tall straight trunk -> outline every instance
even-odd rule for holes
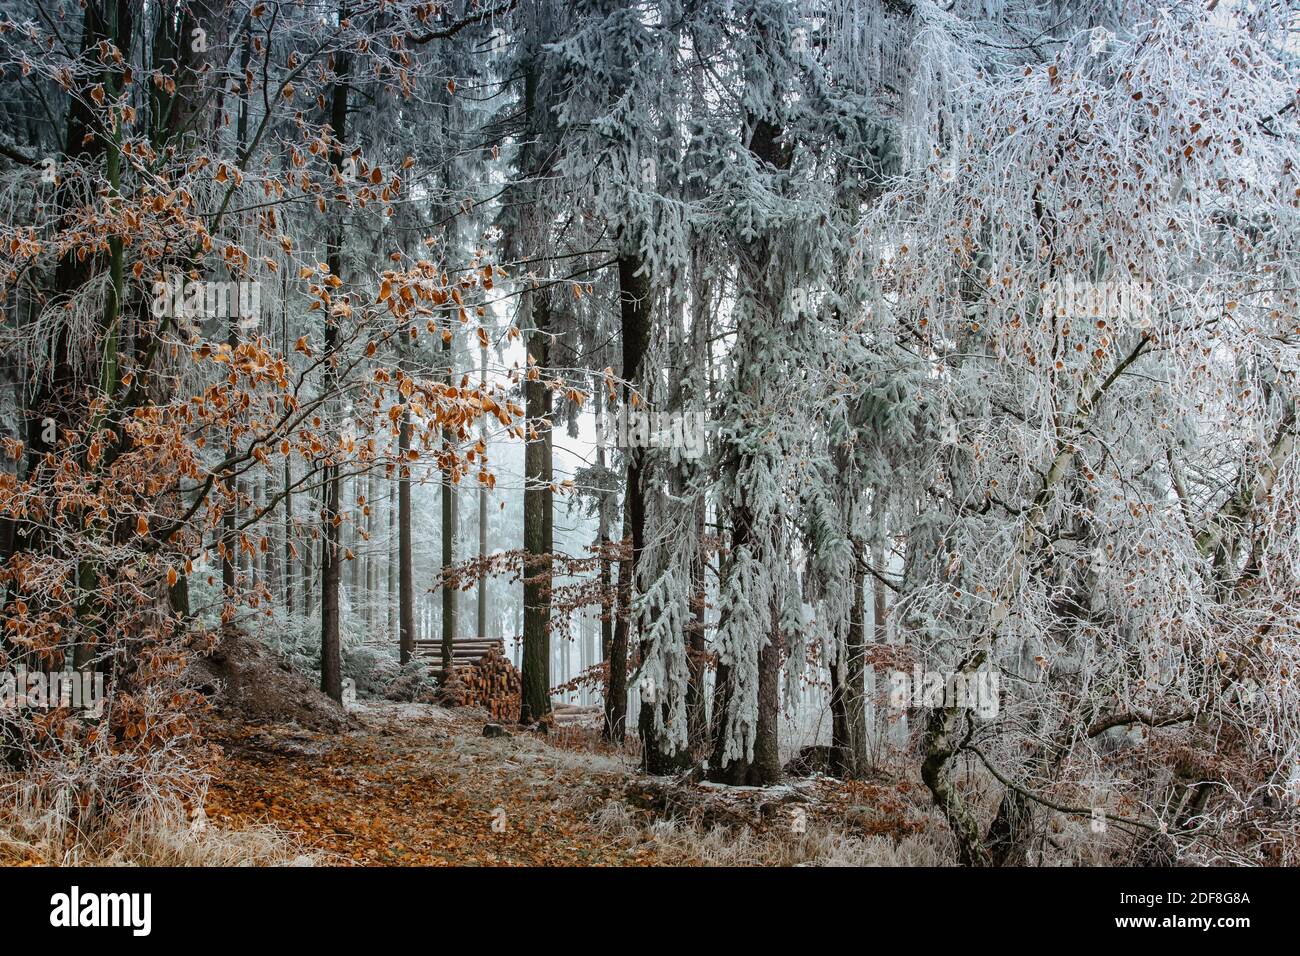
[[[521,666],[522,685],[520,722],[528,724],[550,716],[550,674],[551,581],[553,557],[553,452],[551,426],[552,394],[544,379],[549,374],[551,310],[545,272],[525,297],[527,366],[523,389],[527,432],[524,468]],[[556,39],[565,12],[561,4],[531,3],[519,9],[524,29],[521,33],[522,113],[524,128],[518,166],[519,182],[511,187],[522,214],[519,226],[520,251],[527,247],[526,256],[545,258],[552,245],[554,211],[551,197],[544,189],[559,150],[554,98],[555,86],[546,46]]]
[[[639,256],[626,253],[618,257],[619,292],[624,408],[629,416],[633,409],[633,387],[645,390],[643,366],[651,335],[653,310],[651,279],[646,265]],[[645,545],[646,497],[644,484],[645,450],[637,445],[626,449],[627,462],[625,502],[627,521],[624,534],[631,539],[631,551],[627,580],[631,595],[635,595],[638,570]],[[644,696],[637,727],[642,741],[642,768],[653,774],[664,774],[680,768],[690,759],[682,750],[673,754],[655,731],[655,708],[663,708],[661,712],[667,715],[657,687]],[[645,660],[648,648],[643,642],[639,648],[639,660]]]
[[[304,602],[304,614],[308,617],[312,616],[317,608],[316,570],[315,561],[317,542],[319,535],[316,525],[316,521],[309,508],[305,521],[302,555],[302,591]],[[311,494],[308,498],[309,506],[313,503]]]
[[[342,659],[340,625],[341,556],[339,552],[339,527],[335,522],[341,506],[336,464],[326,467],[325,488],[324,519],[321,531],[320,572],[321,584],[321,690],[337,701],[342,701]]]
[[[226,591],[225,600],[232,600],[239,581],[239,568],[242,560],[237,553],[238,541],[237,534],[238,516],[241,494],[241,483],[232,470],[225,476],[232,498],[229,508],[223,518],[224,533],[222,539],[224,550],[222,569],[223,587]],[[247,139],[247,92],[241,94],[241,103],[237,123],[237,141],[242,145]],[[238,320],[232,315],[227,326],[227,343],[233,351],[238,344]],[[251,40],[246,33],[241,55],[241,72],[247,69],[251,54]],[[232,432],[227,439],[227,455],[233,459],[236,449]]]
[[[387,584],[387,634],[390,641],[398,632],[398,596],[397,571],[399,563],[398,546],[398,483],[390,480],[387,506],[388,516],[388,542],[386,568]]]
[[[338,463],[331,461],[326,467],[324,476],[325,500],[321,556],[321,690],[337,701],[342,702],[342,660],[339,607],[341,580],[340,528],[341,486]],[[344,153],[342,143],[346,140],[349,90],[350,56],[342,54],[337,65],[338,76],[332,90],[331,125],[336,144],[331,151],[331,162],[336,175],[341,175]],[[343,217],[341,209],[336,214],[333,232],[328,243],[327,263],[331,276],[342,276]],[[339,333],[337,323],[327,310],[324,347],[327,357],[337,350]],[[325,365],[325,387],[327,394],[336,392],[338,387],[336,367],[328,359]],[[331,445],[337,445],[337,422],[329,421]],[[342,3],[339,12],[340,22],[348,18],[347,5]],[[329,404],[337,407],[337,400],[331,397]],[[337,408],[330,408],[331,419]]]
[[[230,601],[237,587],[237,533],[236,529],[238,510],[237,506],[238,494],[237,490],[238,486],[232,475],[227,474],[230,501],[222,517],[221,556],[222,585],[226,601]],[[234,450],[229,444],[227,450],[228,455]]]
[[[441,658],[442,670],[445,675],[452,666],[453,647],[458,623],[458,602],[459,588],[448,581],[455,563],[457,520],[457,497],[455,484],[451,471],[443,473],[441,495],[441,524],[443,584],[442,589],[442,613]],[[445,381],[448,386],[454,386],[454,339],[447,339],[444,344],[445,361]],[[455,430],[446,427],[441,434],[445,450],[449,452],[453,449],[456,439]]]
[[[350,552],[352,558],[346,561],[348,568],[348,592],[352,618],[356,620],[361,597],[360,556],[361,550],[361,530],[359,514],[364,494],[361,489],[361,476],[354,476],[346,482],[351,492],[350,499],[354,520],[346,525],[348,543],[345,549],[345,559]]]
[[[295,611],[294,560],[293,496],[292,457],[286,454],[283,461],[284,513],[283,571],[283,594],[286,612],[291,618]],[[286,269],[283,273],[282,288],[281,331],[282,338],[281,347],[284,354],[289,354],[290,342],[287,302],[288,273]]]
[[[374,596],[378,586],[378,571],[374,544],[376,528],[376,509],[375,498],[378,481],[372,469],[366,473],[366,499],[364,513],[366,536],[364,545],[365,559],[364,622],[368,636],[375,626],[375,601]]]
[[[250,590],[256,590],[263,582],[256,541],[257,525],[252,523],[245,532],[246,545],[242,551],[247,572]],[[244,483],[245,493],[247,495],[249,520],[255,520],[260,506],[258,482],[256,478],[251,477]]]
[[[242,587],[250,588],[256,584],[251,555],[246,546],[248,531],[237,531],[235,541],[237,558],[236,563],[238,579]],[[236,491],[239,502],[246,514],[245,520],[255,514],[256,504],[253,495],[253,487],[248,480],[241,479],[236,482]]]
[[[450,473],[445,473],[442,481],[441,512],[442,562],[444,576],[450,575],[455,563],[457,516],[457,499],[455,486]],[[444,674],[452,664],[453,647],[458,627],[458,586],[448,583],[442,586],[441,661]]]
[[[488,605],[488,576],[486,572],[486,562],[488,554],[488,515],[489,499],[488,488],[485,483],[480,483],[478,491],[478,553],[481,566],[481,575],[476,586],[476,623],[475,636],[480,638],[489,636],[487,619]],[[488,352],[486,347],[480,349],[480,389],[486,391]],[[485,419],[481,424],[481,439],[486,447],[488,433]]]
[[[552,409],[551,391],[541,375],[549,363],[549,303],[544,294],[533,292],[532,297],[532,328],[528,337],[529,367],[524,387],[529,436],[525,451],[524,530],[524,602],[521,723],[529,724],[540,720],[550,714],[550,651],[551,579],[553,544],[552,438],[550,421]]]
[[[275,552],[269,545],[268,538],[274,534],[273,514],[266,508],[273,490],[268,485],[267,472],[261,472],[258,477],[259,509],[267,510],[258,529],[258,543],[257,548],[261,569],[261,579],[270,594],[273,598],[279,585],[276,579]]]
[[[405,666],[412,658],[415,647],[415,605],[412,542],[411,485],[409,456],[412,428],[409,405],[404,401],[399,427],[398,453],[399,457],[398,520],[399,606],[398,610],[400,661]]]

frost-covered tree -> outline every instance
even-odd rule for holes
[[[1026,62],[967,61],[973,68],[954,75],[944,125],[930,128],[930,160],[911,168],[864,222],[863,241],[883,294],[874,320],[892,326],[924,374],[925,411],[890,485],[889,526],[907,548],[898,627],[928,666],[965,674],[991,668],[1003,676],[1000,708],[990,720],[953,705],[932,710],[925,729],[922,775],[953,827],[967,863],[1022,861],[1041,812],[1108,813],[1117,830],[1157,850],[1234,860],[1249,827],[1285,842],[1287,789],[1294,781],[1296,701],[1289,682],[1295,601],[1295,181],[1294,61],[1285,48],[1285,27],[1259,11],[1187,4],[1061,34]],[[955,781],[957,768],[973,757],[1004,788],[1000,809],[986,828]]]

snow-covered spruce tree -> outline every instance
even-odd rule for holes
[[[777,717],[796,703],[806,659],[827,663],[839,684],[837,744],[853,752],[863,743],[847,744],[848,726],[865,725],[861,693],[844,693],[853,673],[861,686],[863,607],[852,599],[863,575],[854,545],[863,541],[869,471],[859,457],[866,431],[864,396],[889,384],[875,379],[873,349],[877,334],[862,321],[863,302],[871,295],[870,275],[854,270],[854,223],[879,192],[883,174],[896,165],[899,73],[912,28],[910,5],[830,2],[808,6],[762,3],[728,7],[731,16],[702,17],[691,29],[691,46],[727,88],[709,87],[700,99],[726,104],[700,115],[692,133],[692,182],[701,182],[703,197],[692,205],[693,242],[717,244],[734,264],[721,277],[728,321],[725,349],[730,370],[722,384],[712,497],[730,536],[722,568],[716,648],[719,661],[711,769],[716,778],[737,782],[771,781],[778,775]],[[857,643],[852,663],[846,649],[853,634]],[[842,710],[851,698],[856,712],[851,720]]]
[[[819,213],[811,203],[803,205],[794,184],[812,168],[795,161],[798,150],[791,126],[808,101],[803,95],[807,37],[791,4],[776,2],[729,4],[730,17],[702,17],[691,32],[694,48],[726,78],[732,96],[725,109],[700,119],[699,148],[710,149],[719,160],[710,170],[709,203],[717,209],[717,228],[735,262],[731,372],[724,386],[717,430],[719,516],[728,524],[730,540],[719,593],[717,700],[711,775],[731,783],[770,783],[779,777],[778,728],[782,645],[803,640],[800,585],[791,573],[794,503],[791,496],[811,433],[799,389],[807,342],[791,304],[817,248]]]
[[[677,4],[590,0],[574,5],[575,27],[558,48],[570,65],[571,81],[560,117],[565,130],[565,168],[572,181],[589,183],[591,212],[606,231],[618,284],[623,416],[646,413],[654,397],[647,357],[654,335],[657,290],[680,269],[687,247],[681,203],[661,193],[661,184],[674,181],[680,148],[674,78],[678,70],[681,11]],[[653,772],[666,772],[687,759],[677,742],[684,739],[686,666],[682,627],[686,605],[685,577],[651,575],[645,564],[647,495],[650,482],[646,448],[636,444],[626,449],[625,537],[630,540],[632,578],[653,600],[637,603],[646,626],[640,634],[640,679],[647,690],[641,714],[644,765]],[[660,651],[646,667],[646,651],[657,638]],[[682,725],[682,733],[665,733],[665,723]],[[666,589],[670,594],[667,604],[654,597]],[[617,653],[610,668],[626,666]]]
[[[1297,578],[1295,421],[1296,323],[1296,69],[1277,24],[1249,10],[1180,5],[1171,10],[1142,10],[1142,20],[1074,33],[1037,63],[973,71],[956,83],[948,134],[931,138],[932,160],[912,172],[868,218],[864,232],[899,341],[912,340],[940,420],[922,432],[913,466],[895,482],[917,496],[918,508],[893,507],[890,526],[908,541],[900,627],[928,668],[961,672],[994,668],[1004,677],[999,710],[987,721],[956,705],[934,709],[925,730],[922,775],[953,827],[966,863],[1022,860],[1040,812],[1109,818],[1108,841],[1203,860],[1241,861],[1294,854],[1298,703],[1294,687]],[[987,828],[954,779],[958,761],[975,760],[1004,788],[1000,808]]]
[[[795,120],[793,134],[814,170],[800,186],[802,199],[821,212],[816,224],[820,234],[804,279],[793,296],[796,327],[810,336],[804,361],[800,363],[802,400],[811,404],[815,439],[800,482],[801,548],[807,559],[806,592],[816,626],[806,647],[793,648],[786,668],[787,693],[792,699],[807,654],[829,669],[832,766],[840,776],[853,777],[867,767],[865,553],[883,533],[884,523],[874,511],[877,487],[887,479],[890,447],[906,443],[914,383],[908,383],[908,364],[893,356],[894,341],[869,319],[875,290],[871,275],[863,267],[853,225],[879,197],[886,177],[898,171],[904,108],[897,91],[909,82],[907,53],[917,26],[910,5],[829,3],[804,11],[802,62],[810,105]]]

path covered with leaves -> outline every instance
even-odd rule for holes
[[[367,704],[357,716],[359,727],[339,734],[310,732],[291,724],[273,725],[216,722],[208,732],[224,753],[205,808],[211,823],[231,830],[266,823],[296,835],[324,863],[367,865],[655,865],[681,863],[649,841],[616,841],[597,830],[571,800],[571,788],[583,788],[584,799],[619,798],[634,773],[614,758],[566,752],[524,734],[489,739],[482,736],[483,719],[424,705]]]

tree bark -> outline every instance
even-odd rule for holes
[[[627,666],[631,586],[630,577],[630,559],[624,558],[618,562],[618,580],[616,586],[615,620],[609,656],[609,688],[606,701],[604,735],[608,739],[621,743],[625,740],[627,711]],[[629,539],[625,537],[622,542],[625,548],[630,544]]]
[[[489,577],[486,572],[486,563],[488,555],[489,499],[488,488],[485,483],[480,483],[478,491],[478,551],[481,568],[481,575],[476,586],[476,620],[475,637],[489,637],[487,622]],[[480,390],[486,391],[486,383],[488,351],[485,346],[480,349]],[[486,421],[481,424],[481,440],[486,448],[488,434]]]
[[[528,340],[529,368],[524,386],[526,415],[530,434],[525,450],[524,528],[524,609],[521,723],[535,723],[550,714],[550,649],[551,579],[553,543],[551,393],[541,374],[549,365],[549,304],[544,293],[533,292],[532,313],[533,321]]]
[[[412,539],[412,518],[410,465],[408,459],[410,448],[412,427],[409,406],[404,400],[399,426],[398,449],[399,464],[398,503],[398,622],[400,663],[405,666],[413,657],[415,646],[415,608]]]
[[[453,646],[458,625],[458,586],[450,582],[450,575],[455,563],[457,523],[457,506],[456,487],[451,472],[447,471],[442,475],[441,508],[442,567],[444,578],[442,589],[442,612],[441,661],[442,671],[445,676],[452,667]],[[454,384],[453,340],[448,340],[443,344],[446,359],[445,382],[450,386]],[[445,450],[450,451],[455,445],[455,434],[452,428],[444,428],[442,435]]]
[[[338,702],[342,701],[342,659],[340,625],[340,607],[341,567],[340,562],[341,494],[339,465],[331,457],[324,474],[325,501],[321,556],[321,687],[322,691]],[[332,89],[331,123],[335,144],[331,151],[331,162],[337,175],[341,172],[343,161],[343,144],[347,134],[350,57],[341,53],[338,65],[338,77]],[[338,324],[327,311],[324,348],[328,357],[325,367],[325,386],[327,394],[338,390],[337,373],[332,357],[338,346]],[[339,210],[328,246],[327,263],[331,275],[342,277],[343,215]],[[346,3],[340,5],[340,21],[348,18]],[[329,422],[331,432],[337,432],[337,422]],[[332,445],[337,445],[337,434],[331,434]],[[330,404],[337,406],[337,399],[331,399]],[[338,451],[331,447],[331,456]]]
[[[602,487],[598,503],[598,530],[597,535],[601,616],[599,660],[607,665],[611,659],[614,628],[614,599],[612,591],[611,561],[608,553],[610,544],[609,527],[610,510],[612,505],[610,492]],[[597,378],[593,390],[595,398],[596,454],[597,467],[603,482],[607,480],[606,469],[606,453],[605,414],[606,398],[602,392],[603,383]],[[604,693],[606,714],[610,711],[612,667],[606,675]],[[609,740],[611,723],[606,719],[605,736]]]

